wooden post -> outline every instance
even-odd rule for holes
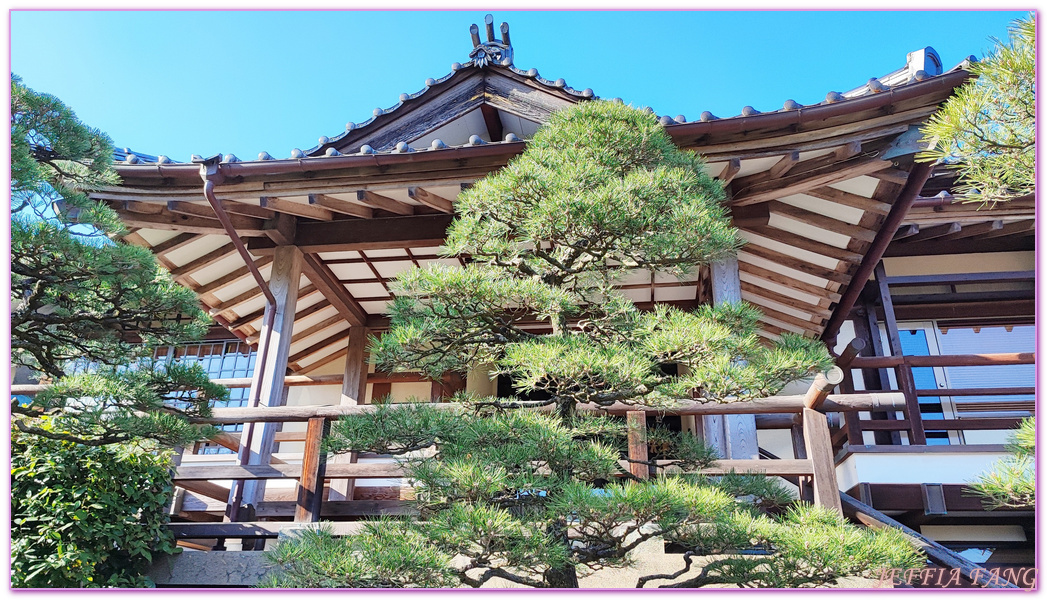
[[[832,445],[826,416],[811,408],[804,408],[802,413],[803,427],[803,432],[808,459],[813,462],[813,491],[815,504],[827,507],[842,513],[841,505],[832,451]]]
[[[751,415],[728,415],[724,416],[706,415],[702,417],[705,442],[716,449],[726,459],[756,459],[759,455],[755,417]],[[742,302],[738,261],[736,256],[711,264],[711,283],[713,304]]]
[[[859,311],[861,318],[854,320],[856,334],[870,343],[866,345],[865,352],[859,354],[865,356],[883,356],[887,354],[883,347],[877,323],[876,312],[871,296],[878,295],[878,288],[870,281],[862,297],[862,307]],[[889,390],[887,369],[862,369],[866,390]],[[898,431],[885,432],[881,431],[874,431],[873,436],[875,444],[894,445],[900,444],[901,437]],[[869,415],[873,419],[896,419],[895,413],[874,411]],[[860,441],[854,443],[859,444],[864,443],[864,436],[858,436]]]
[[[167,508],[167,514],[174,517],[180,513],[183,505],[185,489],[175,485],[171,501]],[[173,455],[171,460],[172,464],[176,468],[181,465],[184,451],[184,447],[179,445],[172,448]]]
[[[340,405],[346,406],[366,404],[366,392],[368,365],[366,353],[366,343],[368,331],[365,327],[351,326],[349,333],[348,344],[341,396]],[[355,492],[355,479],[339,479],[331,481],[329,492],[329,500],[353,500]],[[358,458],[358,452],[351,452],[346,454],[338,454],[331,458],[331,464],[357,463]]]
[[[299,480],[297,492],[297,501],[294,519],[297,522],[316,522],[320,519],[324,482],[324,475],[326,463],[326,453],[322,452],[322,443],[329,430],[329,422],[324,417],[316,417],[309,420],[307,430],[303,459],[301,476]]]
[[[628,443],[628,456],[631,461],[648,461],[648,451],[646,429],[646,413],[642,411],[629,411],[626,413],[627,419]],[[630,472],[638,478],[645,479],[649,478],[650,469],[648,464],[642,463],[630,462]]]
[[[278,246],[275,250],[269,287],[276,300],[276,306],[265,306],[266,318],[270,310],[275,312],[272,331],[268,339],[268,349],[262,347],[267,341],[264,317],[258,356],[250,390],[250,398],[259,398],[259,407],[273,407],[283,405],[286,399],[286,387],[283,380],[287,371],[294,319],[303,264],[303,253],[295,246]],[[278,425],[274,423],[246,424],[241,439],[242,452],[248,453],[246,464],[269,464],[274,442],[274,435]],[[257,505],[264,498],[265,480],[235,481],[230,492],[230,506],[235,503],[238,490],[242,485],[241,505]]]
[[[906,414],[909,427],[910,444],[917,445],[926,445],[926,438],[914,380],[911,368],[908,364],[901,364],[896,370],[899,387],[906,399]],[[885,317],[885,323],[892,356],[903,356],[898,328],[893,303],[886,280],[885,271],[881,260],[876,266],[874,270],[879,289]]]
[[[824,373],[818,373],[807,392],[804,400],[806,408],[818,410],[828,397],[831,391],[843,381],[844,373],[841,368],[834,366]]]

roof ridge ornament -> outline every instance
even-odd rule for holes
[[[508,23],[504,22],[500,25],[501,41],[496,40],[493,23],[493,17],[490,13],[484,17],[488,42],[481,42],[478,25],[474,24],[470,26],[470,32],[473,44],[473,48],[469,55],[475,66],[482,68],[492,65],[509,66],[513,64],[513,51],[510,40]]]

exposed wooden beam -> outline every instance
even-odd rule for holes
[[[834,149],[833,154],[834,158],[841,161],[855,156],[861,152],[861,141],[853,141]]]
[[[357,195],[358,201],[373,208],[380,209],[399,215],[408,216],[414,214],[414,207],[410,205],[368,190],[358,190]]]
[[[503,125],[497,108],[485,103],[481,103],[480,108],[491,141],[501,141],[503,137]]]
[[[900,227],[895,233],[892,239],[892,241],[904,240],[918,234],[920,230],[919,224],[911,224]]]
[[[338,314],[323,320],[311,326],[300,331],[295,331],[292,343],[296,342],[339,324],[345,322],[342,316]],[[247,340],[251,341],[250,336]]]
[[[250,271],[248,267],[244,266],[228,273],[210,282],[196,287],[195,290],[198,294],[204,294],[213,292],[237,280],[250,275]],[[264,256],[254,261],[255,267],[260,269],[272,262],[273,258],[270,254],[269,256]]]
[[[771,212],[786,217],[815,226],[859,240],[866,242],[873,242],[877,232],[857,225],[853,225],[822,214],[774,200],[769,202]]]
[[[745,281],[741,281],[741,289],[743,293],[749,296],[783,305],[814,317],[828,318],[831,314],[830,310],[824,307],[812,304],[792,297],[779,294],[775,294],[766,289]]]
[[[277,213],[275,217],[266,221],[264,226],[265,230],[265,236],[269,238],[275,245],[294,245],[296,236],[298,218],[293,215],[285,213]]]
[[[739,261],[739,267],[741,272],[817,297],[826,299],[833,302],[837,301],[841,298],[840,294],[812,284],[792,278],[778,271],[772,271],[744,261]]]
[[[731,158],[727,163],[721,172],[716,178],[720,181],[723,186],[726,186],[732,182],[739,172],[741,167],[741,160],[737,158]]]
[[[981,239],[987,239],[1013,235],[1018,235],[1035,232],[1035,221],[1031,219],[1027,220],[1017,221],[1006,224],[998,230],[985,234]]]
[[[827,186],[826,187],[816,188],[804,192],[806,195],[878,214],[885,215],[889,213],[891,206],[890,204]]]
[[[731,205],[740,206],[774,200],[856,177],[873,173],[890,167],[893,163],[884,160],[855,158],[838,163],[827,169],[820,169],[814,172],[804,172],[745,186],[741,180],[736,181],[734,187],[737,191],[731,201]]]
[[[357,326],[364,325],[367,319],[367,313],[351,296],[326,265],[316,256],[308,253],[305,257],[303,270],[309,279],[325,297],[351,325]]]
[[[171,275],[177,279],[195,272],[214,264],[224,259],[237,254],[237,251],[231,242],[216,249],[171,270]]]
[[[275,217],[276,213],[273,211],[262,207],[258,205],[230,200],[221,200],[221,205],[227,213],[257,218],[268,219]]]
[[[737,207],[731,208],[732,223],[734,227],[741,229],[753,229],[768,226],[770,216],[769,203],[762,203],[754,205]]]
[[[296,243],[305,253],[420,247],[433,247],[443,245],[447,230],[453,219],[451,215],[442,214],[362,220],[347,220],[335,222],[303,222],[298,224],[295,235]],[[256,255],[271,253],[276,244],[265,240],[249,240],[248,248]]]
[[[296,216],[323,221],[332,221],[334,216],[332,211],[322,207],[308,204],[303,204],[275,197],[261,197],[260,202],[262,207],[275,211]]]
[[[346,348],[343,348],[330,354],[311,363],[304,367],[300,367],[294,370],[295,373],[300,374],[306,374],[334,361],[346,356],[347,352]]]
[[[789,153],[784,156],[769,169],[768,174],[770,177],[776,179],[781,177],[788,173],[798,162],[800,153],[795,151]]]
[[[287,362],[296,364],[303,359],[315,354],[332,345],[348,338],[349,334],[348,328],[310,346],[291,356]]]
[[[910,243],[930,240],[939,238],[960,232],[963,227],[958,223],[949,223],[931,227],[921,228],[918,233],[905,239],[903,243]]]
[[[419,187],[410,187],[408,190],[409,197],[425,205],[445,213],[454,213],[454,205],[452,201],[448,200]]]
[[[805,319],[764,306],[756,304],[756,306],[761,312],[766,317],[798,327],[808,332],[816,333],[820,331],[821,327],[824,323],[824,319],[817,317],[812,317],[809,319]]]
[[[368,219],[373,218],[373,209],[354,203],[342,200],[323,194],[310,194],[308,197],[310,204],[321,207],[332,212]]]
[[[123,211],[117,211],[121,220],[126,226],[147,229],[167,230],[195,234],[211,234],[226,235],[225,230],[217,219],[210,219],[172,213],[165,209],[160,214],[142,214]],[[236,215],[229,215],[231,223],[241,237],[256,237],[265,235],[262,220]]]
[[[748,244],[741,251],[776,263],[783,267],[789,268],[816,277],[837,283],[846,284],[851,280],[850,276],[845,273],[830,269],[754,244]]]
[[[967,226],[963,226],[960,231],[942,236],[940,240],[964,239],[972,237],[979,236],[998,231],[1003,228],[1003,221],[999,219],[993,221]]]
[[[889,168],[874,173],[870,173],[870,175],[883,181],[887,181],[899,185],[904,185],[908,179],[910,173],[901,169]]]
[[[790,232],[771,227],[754,227],[750,230],[759,236],[820,255],[851,264],[860,264],[863,258],[863,254],[834,246]]]
[[[149,248],[155,255],[160,256],[179,249],[188,245],[198,239],[199,235],[191,233],[182,233],[176,235],[170,239],[155,245]]]

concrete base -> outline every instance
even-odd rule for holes
[[[154,562],[147,574],[157,586],[218,587],[249,587],[257,585],[266,574],[272,568],[265,559],[263,552],[212,551],[208,552],[188,550],[176,555],[163,557]]]

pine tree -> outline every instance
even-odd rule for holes
[[[1034,16],[1011,23],[1009,44],[994,39],[995,48],[989,56],[972,66],[971,71],[976,78],[963,86],[931,119],[924,129],[926,138],[938,141],[933,149],[922,156],[956,166],[959,179],[958,191],[969,196],[969,201],[991,206],[996,203],[1031,196],[1035,190],[1035,126],[1036,104],[1035,92],[1036,72],[1035,22]]]
[[[32,91],[13,75],[11,91],[12,191],[12,253],[11,300],[12,364],[27,367],[53,385],[25,404],[12,403],[13,425],[25,433],[91,445],[108,445],[144,438],[177,445],[206,437],[209,429],[189,425],[186,416],[207,414],[209,401],[225,397],[225,390],[210,383],[201,368],[178,365],[154,365],[149,359],[153,344],[200,338],[208,322],[192,291],[175,283],[148,250],[129,245],[118,239],[123,229],[114,210],[89,198],[85,191],[115,184],[118,178],[111,166],[113,147],[107,136],[82,124],[68,107],[55,97]],[[39,417],[47,415],[47,426],[40,426]]]
[[[389,332],[371,343],[371,353],[381,370],[419,370],[432,377],[485,364],[512,381],[520,398],[455,398],[469,408],[450,410],[430,405],[382,407],[372,414],[341,419],[333,425],[329,450],[374,452],[399,456],[416,488],[420,521],[379,521],[361,535],[339,540],[320,530],[283,543],[269,555],[281,568],[266,585],[338,587],[479,586],[495,577],[531,587],[578,587],[578,574],[629,564],[629,552],[654,536],[684,545],[701,574],[684,580],[687,585],[733,583],[756,586],[813,585],[879,567],[914,563],[916,555],[897,535],[864,533],[821,509],[797,505],[775,480],[741,474],[718,478],[672,474],[707,467],[717,456],[695,436],[655,429],[651,439],[661,476],[645,482],[620,466],[627,432],[622,421],[578,410],[584,404],[605,407],[616,403],[668,406],[693,395],[707,402],[742,402],[776,393],[784,384],[829,366],[827,350],[818,342],[789,334],[770,345],[756,335],[759,313],[748,304],[703,306],[691,311],[663,305],[642,312],[613,285],[635,271],[680,275],[733,254],[741,243],[728,218],[721,186],[704,173],[699,156],[678,150],[652,114],[619,104],[593,101],[556,113],[519,158],[460,195],[446,243],[448,255],[468,255],[467,267],[415,269],[399,277]],[[731,555],[696,565],[693,556]],[[638,581],[683,577],[685,571]],[[758,557],[738,552],[760,549]]]

